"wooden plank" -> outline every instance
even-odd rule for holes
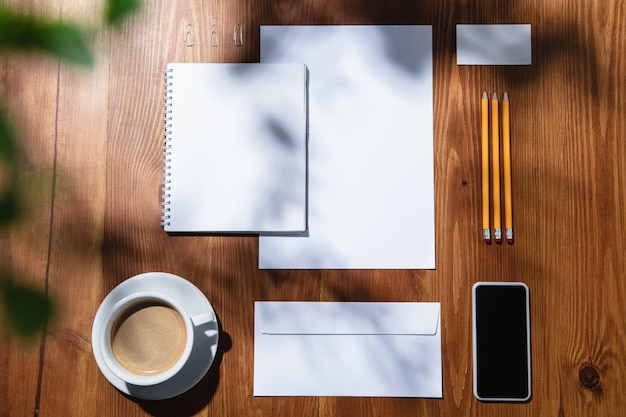
[[[544,280],[549,281],[542,296],[547,301],[542,316],[546,323],[541,339],[546,346],[538,380],[550,400],[545,405],[550,413],[566,415],[610,415],[626,405],[622,394],[625,368],[623,352],[624,342],[623,332],[616,330],[623,327],[625,311],[621,300],[625,294],[623,241],[624,233],[624,113],[626,106],[622,92],[626,83],[623,73],[625,62],[618,52],[624,48],[625,5],[617,1],[602,2],[596,1],[574,6],[563,1],[539,5],[543,23],[538,29],[538,36],[544,41],[536,59],[540,62],[542,99],[539,110],[542,115],[541,136],[548,151],[543,156],[542,194],[551,197],[543,203],[547,219],[542,234],[547,249],[540,258],[545,267]]]
[[[12,274],[17,282],[32,286],[42,292],[46,292],[49,240],[50,204],[52,194],[55,102],[58,66],[55,59],[28,57],[11,57],[0,64],[2,103],[8,110],[8,116],[15,129],[21,145],[20,171],[23,196],[26,211],[17,222],[2,230],[0,234],[0,267],[8,273]],[[0,414],[13,415],[27,415],[34,411],[39,384],[41,335],[22,342],[10,334],[2,323],[2,334],[0,338],[0,364],[4,377],[0,382]],[[36,115],[31,109],[37,108]]]
[[[167,271],[190,279],[196,274],[202,276],[203,271],[187,251],[194,239],[173,242],[167,239],[160,226],[161,209],[160,200],[162,182],[163,142],[163,75],[167,62],[179,62],[192,61],[201,48],[207,48],[199,32],[200,22],[195,14],[195,9],[180,2],[144,2],[141,14],[123,24],[112,37],[109,103],[110,112],[108,126],[105,220],[103,251],[103,280],[99,289],[101,300],[117,285],[135,274],[153,271]],[[150,411],[151,402],[134,401],[118,391],[99,373],[95,402],[102,415],[145,415]],[[175,403],[181,411],[191,415],[196,412],[196,402],[183,397],[182,402]],[[193,46],[186,46],[185,37],[190,29],[194,36]],[[201,245],[207,256],[211,250],[205,245]],[[167,410],[167,404],[161,404],[159,409]],[[177,260],[185,267],[177,267]],[[206,292],[207,285],[199,287]]]
[[[52,193],[57,80],[58,64],[56,59],[32,54],[3,54],[0,64],[0,102],[14,128],[19,140],[21,154],[19,163],[25,212],[19,220],[0,231],[0,268],[12,275],[17,282],[31,286],[41,291],[46,292],[50,223],[50,205]],[[8,332],[3,322],[0,326],[0,367],[3,377],[0,382],[0,415],[29,415],[36,411],[41,373],[41,335],[37,335],[31,339],[21,340]],[[34,11],[47,16],[58,16],[58,6],[36,1],[6,1],[5,5],[20,13],[30,13]]]
[[[55,181],[52,205],[50,260],[48,282],[50,296],[58,303],[58,318],[47,334],[44,347],[44,366],[42,375],[39,410],[40,415],[85,415],[96,414],[94,397],[97,370],[91,349],[91,325],[100,295],[99,288],[102,272],[101,252],[103,235],[104,193],[106,158],[108,91],[108,58],[109,48],[108,33],[95,34],[90,46],[95,56],[94,68],[79,68],[66,62],[59,64],[55,148]],[[92,4],[79,4],[70,1],[61,6],[61,19],[65,22],[75,22],[81,25],[98,26],[101,22],[101,10]]]
[[[532,191],[537,181],[535,147],[536,136],[533,122],[537,117],[535,103],[538,98],[536,87],[536,67],[478,66],[456,66],[456,23],[531,23],[535,28],[536,16],[532,1],[507,5],[495,2],[486,2],[479,4],[453,4],[437,4],[433,19],[448,27],[436,36],[435,49],[439,55],[435,72],[435,128],[440,168],[436,171],[438,261],[437,280],[442,307],[443,335],[444,402],[439,405],[439,415],[479,415],[483,416],[510,415],[532,415],[532,406],[537,403],[510,405],[480,403],[473,397],[472,386],[471,287],[477,281],[524,281],[535,291],[539,270],[530,260],[537,256],[538,249],[535,235],[539,227],[536,220],[538,197]],[[481,179],[480,118],[479,101],[484,88],[490,96],[496,91],[501,98],[505,90],[511,96],[513,125],[512,133],[514,193],[514,228],[516,235],[515,244],[487,245],[482,241],[481,224]],[[536,398],[542,397],[535,391]]]

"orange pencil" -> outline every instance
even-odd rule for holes
[[[489,141],[488,110],[488,98],[487,91],[484,89],[481,101],[481,119],[482,135],[481,137],[482,145],[482,216],[483,238],[486,244],[491,242],[490,224],[489,185]]]
[[[505,237],[508,244],[513,243],[512,201],[511,170],[510,128],[510,123],[509,100],[507,92],[504,92],[503,103],[502,121],[503,145],[503,162],[504,196],[505,218]]]
[[[492,128],[492,158],[493,196],[494,233],[494,239],[497,243],[501,243],[502,236],[501,223],[501,206],[500,173],[500,160],[499,137],[499,112],[498,107],[499,105],[497,93],[494,92],[491,102]]]

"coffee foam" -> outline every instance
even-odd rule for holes
[[[123,367],[135,374],[145,376],[155,375],[163,372],[172,367],[182,355],[186,342],[186,331],[184,321],[176,310],[169,306],[152,302],[148,303],[141,303],[131,307],[121,314],[112,327],[111,334],[111,345],[114,356]]]

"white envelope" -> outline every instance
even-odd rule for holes
[[[442,369],[439,303],[407,302],[255,302],[254,365],[254,396],[314,396],[421,397],[442,398]]]

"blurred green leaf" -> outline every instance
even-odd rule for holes
[[[0,6],[0,52],[13,51],[26,51],[33,50],[46,52],[78,64],[88,66],[93,64],[93,58],[86,41],[84,33],[78,28],[72,25],[59,22],[48,21],[32,16],[14,13]]]
[[[87,45],[87,34],[77,26],[11,11],[0,1],[0,54],[10,52],[27,52],[31,51],[47,53],[77,64],[88,66],[93,64],[94,59]],[[18,284],[0,270],[0,310],[4,319],[12,330],[21,336],[31,336],[40,332],[50,320],[53,314],[53,306],[46,293],[33,287]],[[12,129],[6,114],[0,108],[0,227],[15,220],[21,213],[21,188],[17,173],[19,153],[18,140]],[[105,21],[107,25],[115,24],[140,7],[141,0],[106,0],[106,8]]]
[[[106,19],[108,24],[115,24],[119,22],[127,15],[135,11],[139,8],[140,4],[140,0],[107,0],[107,6]]]
[[[15,283],[12,279],[5,278],[0,280],[0,290],[2,297],[4,311],[4,315],[10,328],[23,337],[30,337],[35,335],[42,331],[53,315],[53,307],[51,302],[42,290]]]
[[[4,112],[0,109],[0,212],[0,225],[5,225],[17,219],[21,212],[21,202],[17,180],[17,170],[18,148],[17,139]]]
[[[6,225],[18,219],[23,211],[21,196],[17,183],[13,183],[10,188],[1,195],[0,196],[0,226]]]
[[[15,163],[17,159],[18,153],[17,139],[6,115],[1,109],[0,112],[0,159],[7,163]]]

